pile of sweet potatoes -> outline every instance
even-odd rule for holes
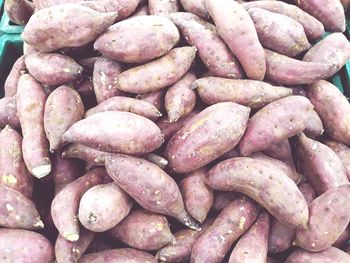
[[[346,97],[327,80],[340,71],[350,58],[350,42],[344,34],[346,1],[332,0],[299,0],[292,4],[279,1],[189,0],[33,0],[5,0],[5,10],[12,21],[25,26],[22,36],[24,41],[23,56],[19,57],[6,77],[4,88],[5,96],[0,102],[0,262],[33,263],[114,263],[190,262],[195,263],[280,263],[350,263],[350,104]]]

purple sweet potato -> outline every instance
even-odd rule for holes
[[[341,161],[346,171],[348,177],[350,180],[350,150],[346,145],[339,142],[333,140],[327,139],[328,140],[324,140],[323,143],[333,150],[337,155]]]
[[[16,98],[14,97],[5,97],[1,99],[0,100],[0,128],[4,128],[6,125],[10,125],[11,127],[15,129],[19,129],[20,128],[20,124],[17,112],[17,105]]]
[[[105,164],[108,173],[113,180],[138,203],[144,208],[150,211],[174,217],[182,223],[193,229],[199,229],[198,224],[190,216],[185,209],[181,193],[175,181],[159,167],[143,159],[121,154],[114,154],[107,157]]]
[[[169,16],[172,21],[176,24],[187,42],[192,45],[197,47],[199,56],[207,68],[216,76],[232,78],[241,78],[244,74],[237,60],[233,55],[228,47],[218,34],[216,27],[212,24],[191,13],[186,13],[181,12],[177,13],[174,13]]]
[[[315,138],[323,134],[324,130],[322,121],[319,116],[315,110],[314,109],[311,113],[310,119],[309,119],[306,127],[304,131],[303,131],[307,136],[311,138]]]
[[[262,108],[249,119],[248,125],[244,135],[239,144],[240,151],[243,156],[246,156],[252,153],[270,148],[271,146],[291,137],[304,130],[311,115],[311,111],[313,110],[313,106],[307,98],[300,96],[290,96],[275,101]]]
[[[308,220],[308,211],[307,204],[304,197],[298,189],[294,181],[287,176],[282,170],[268,162],[245,157],[238,157],[223,161],[216,165],[208,172],[206,182],[212,189],[226,191],[236,191],[244,193],[252,198],[264,207],[275,217],[282,223],[292,225],[301,228],[305,228]]]
[[[302,249],[298,249],[291,253],[290,255],[285,262],[286,263],[336,263],[334,262],[341,263],[346,263],[350,262],[350,255],[346,253],[341,250],[334,247],[329,247],[331,248],[328,248],[323,251],[316,253],[307,251]]]
[[[258,209],[254,202],[246,197],[242,197],[234,201],[224,208],[215,220],[213,224],[202,234],[196,242],[192,250],[191,257],[191,263],[202,262],[220,263],[224,258],[233,244],[254,222],[258,214]]]
[[[195,57],[197,49],[194,47],[185,46],[187,47],[174,48],[169,53],[162,57],[146,64],[132,68],[123,72],[117,77],[116,81],[119,89],[126,92],[139,94],[143,94],[163,89],[164,88],[177,82],[189,69]]]
[[[49,148],[44,129],[44,109],[47,96],[44,90],[38,82],[29,74],[22,74],[18,83],[18,88],[16,97],[17,103],[17,110],[22,130],[23,138],[22,146],[23,154],[23,158],[30,173],[34,176],[40,178],[47,176],[51,170],[51,163],[48,151]]]
[[[350,185],[348,184],[329,190],[312,201],[309,206],[310,216],[306,229],[298,229],[296,233],[296,244],[306,250],[316,252],[329,248],[340,236],[343,233],[350,221],[350,215],[348,212],[350,208],[350,203],[348,202],[350,198]]]
[[[332,246],[339,248],[343,248],[347,243],[350,238],[350,226],[349,224],[346,228],[338,238],[333,244]]]
[[[164,110],[164,106],[165,90],[163,89],[164,90],[160,90],[153,92],[152,92],[145,94],[137,95],[136,98],[137,99],[150,103],[158,109],[158,111],[163,112]]]
[[[268,235],[270,226],[269,225],[269,216],[266,212],[262,212],[258,217],[255,222],[240,239],[234,248],[229,259],[229,263],[266,263],[267,258],[268,246]]]
[[[78,61],[80,65],[84,68],[84,71],[88,72],[90,74],[93,72],[94,66],[97,60],[100,56],[94,56],[90,57],[81,59]]]
[[[297,153],[298,159],[300,166],[301,173],[308,179],[318,194],[322,194],[328,190],[339,186],[344,184],[348,184],[349,182],[346,171],[341,161],[334,151],[327,146],[315,140],[308,138],[302,133],[298,136]]]
[[[89,110],[85,113],[85,117],[88,117],[99,112],[108,111],[122,111],[134,113],[152,120],[156,120],[158,118],[162,115],[155,106],[148,102],[132,98],[127,97],[115,96],[103,101],[95,107]]]
[[[239,194],[234,192],[228,191],[214,191],[214,197],[212,206],[212,210],[215,212],[220,212],[220,211],[234,200],[237,199]]]
[[[82,229],[80,233],[79,241],[71,242],[62,237],[59,234],[55,243],[55,248],[54,246],[56,261],[58,263],[75,263],[79,261],[94,238],[94,233],[88,230]]]
[[[25,61],[26,67],[31,75],[40,82],[44,85],[60,85],[74,81],[81,77],[83,69],[78,63],[71,58],[65,55],[57,53],[47,53],[35,52],[25,56]]]
[[[112,13],[100,13],[86,7],[76,4],[65,4],[42,9],[34,13],[29,20],[22,35],[25,42],[37,49],[44,52],[48,52],[60,49],[64,47],[78,47],[86,44],[92,41],[112,24],[113,24],[118,14],[114,12]],[[71,18],[74,17],[74,22]]]
[[[309,182],[305,182],[301,184],[298,187],[300,191],[303,195],[305,199],[308,204],[309,205],[317,196],[317,194],[315,190]]]
[[[69,241],[77,241],[79,238],[79,228],[80,230],[78,219],[77,220],[80,199],[87,190],[96,185],[108,182],[108,176],[105,170],[101,168],[97,168],[65,186],[62,190],[57,193],[52,202],[51,207],[51,212],[52,218],[56,227],[60,233],[60,235]],[[67,206],[67,199],[69,202],[69,206]]]
[[[32,177],[26,168],[23,158],[21,144],[22,146],[22,137],[19,133],[7,125],[0,133],[0,184],[5,185],[15,190],[20,192],[27,197],[31,199],[33,188]]]
[[[143,157],[143,158],[152,163],[156,165],[162,169],[164,170],[167,165],[168,165],[168,161],[164,158],[163,157],[153,153],[151,153],[144,156]]]
[[[132,207],[133,203],[130,197],[115,183],[111,183],[103,185],[98,185],[91,188],[81,197],[79,208],[79,220],[84,227],[95,232],[103,232],[110,229],[116,225],[128,215]]]
[[[52,152],[58,149],[61,145],[62,141],[61,142],[62,136],[72,125],[80,120],[84,115],[84,106],[80,96],[78,92],[71,88],[67,86],[61,86],[53,91],[48,97],[46,101],[45,107],[44,118],[44,126],[46,135],[49,141],[50,147],[50,151]]]
[[[239,148],[238,150],[236,146],[235,148],[231,149],[231,150],[220,157],[220,159],[224,160],[227,159],[237,157],[241,156],[240,155]]]
[[[82,175],[83,175],[84,171],[84,167],[83,163],[79,160],[75,159],[68,159],[62,158],[62,151],[58,151],[53,154],[52,163],[52,173],[53,179],[56,185],[71,183]]]
[[[213,192],[205,183],[205,177],[208,170],[207,168],[202,168],[189,174],[180,182],[179,187],[183,197],[186,209],[191,216],[198,221],[202,223],[206,218],[209,211],[213,203]]]
[[[252,108],[261,108],[278,99],[292,95],[292,91],[291,89],[278,86],[273,86],[265,82],[254,80],[232,80],[223,78],[211,77],[195,80],[192,85],[192,88],[196,88],[201,100],[210,105],[220,102],[226,102],[228,101],[233,102]]]
[[[26,0],[5,0],[4,7],[4,9],[7,15],[12,22],[18,25],[25,25],[28,21],[30,17],[33,13],[34,11],[34,7],[33,3]]]
[[[17,88],[20,76],[26,71],[26,67],[24,61],[24,56],[20,56],[15,62],[12,67],[12,68],[5,81],[4,86],[5,97],[11,97],[15,96],[17,92]]]
[[[157,263],[157,259],[150,254],[145,252],[130,248],[123,248],[121,249],[115,249],[105,250],[100,252],[88,254],[84,255],[80,260],[79,263],[105,262],[112,263]]]
[[[206,6],[205,0],[180,0],[181,3],[183,7],[187,12],[195,14],[199,16],[204,19],[209,19],[210,17],[208,12]]]
[[[247,125],[250,109],[246,107],[230,102],[223,102],[211,106],[202,111],[183,126],[169,141],[166,148],[166,155],[169,162],[169,166],[176,172],[188,172],[193,171],[204,166],[235,147],[243,135]],[[225,117],[230,116],[230,118]]]
[[[346,27],[346,23],[345,19],[344,8],[339,0],[330,0],[323,2],[316,0],[295,0],[296,5],[322,22],[326,30],[331,31],[335,31],[344,32]]]
[[[54,252],[53,247],[50,241],[40,234],[31,231],[16,229],[6,229],[2,228],[4,229],[0,229],[0,247],[1,261],[2,263],[23,262],[29,263],[48,262],[54,262]]]
[[[160,130],[153,122],[141,116],[129,112],[109,111],[108,111],[95,114],[74,124],[63,136],[63,141],[71,143],[81,143],[87,146],[93,147],[99,150],[110,152],[117,152],[129,154],[143,154],[151,152],[158,148],[162,144],[164,140]]]
[[[104,33],[98,37],[94,44],[94,48],[104,55],[118,61],[128,63],[139,63],[148,61],[162,56],[166,54],[176,45],[180,38],[179,32],[175,25],[168,18],[157,16],[139,16],[122,21],[113,25]],[[166,2],[162,0],[161,2]]]
[[[146,251],[152,251],[157,250],[169,243],[174,241],[174,237],[170,230],[170,228],[166,217],[158,214],[151,213],[145,210],[139,209],[132,211],[126,218],[108,232],[113,237],[134,248]]]
[[[149,0],[148,2],[148,6],[150,15],[159,16],[167,16],[172,13],[177,12],[178,12],[179,8],[178,4],[178,0]]]
[[[168,88],[165,97],[165,107],[170,123],[175,122],[182,117],[186,116],[194,109],[196,102],[196,93],[190,88],[192,83],[196,78],[194,74],[189,72],[178,81],[172,86]]]
[[[214,1],[216,0],[206,0],[207,10],[217,26],[217,29],[220,35],[228,45],[232,52],[238,59],[240,63],[241,63],[248,78],[253,79],[262,80],[264,77],[266,68],[264,51],[259,41],[257,33],[254,24],[246,10],[238,2],[230,0]]]
[[[33,2],[37,10],[38,10],[49,7],[56,5],[71,3],[78,3],[82,1],[80,0],[33,0]]]
[[[135,11],[131,17],[132,19],[132,17],[143,16],[148,16],[149,14],[148,5],[146,4],[142,5],[140,5]]]

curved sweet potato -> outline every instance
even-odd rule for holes
[[[346,253],[341,250],[334,247],[329,247],[331,248],[326,249],[323,251],[316,253],[307,251],[302,249],[298,249],[293,252],[292,253],[287,259],[285,263],[319,263],[331,263],[335,262],[340,263],[346,263],[350,262],[350,255]]]
[[[10,20],[14,23],[18,25],[25,25],[28,21],[34,11],[34,7],[33,3],[26,0],[5,0],[4,7],[4,9]]]
[[[208,12],[206,6],[205,0],[180,0],[181,3],[183,7],[186,11],[197,15],[204,19],[209,19],[210,17]]]
[[[161,112],[163,112],[164,108],[164,104],[165,90],[163,89],[164,90],[159,90],[157,91],[139,95],[136,96],[136,99],[151,103],[154,106]]]
[[[215,212],[219,212],[229,204],[233,201],[239,197],[239,193],[228,191],[214,191],[214,197],[212,206],[212,210]]]
[[[310,119],[309,119],[306,127],[304,131],[303,131],[307,136],[311,138],[315,138],[323,134],[324,130],[322,121],[319,116],[315,110],[314,109],[311,113]]]
[[[70,183],[80,177],[84,172],[84,163],[79,160],[75,159],[68,159],[62,158],[62,151],[58,151],[53,154],[52,161],[52,173],[53,179],[56,185],[59,184],[65,184]]]
[[[26,71],[26,66],[24,60],[24,56],[22,56],[17,59],[13,65],[11,70],[8,75],[5,81],[4,86],[5,97],[11,97],[15,96],[17,92],[17,88],[20,76]]]
[[[172,13],[177,12],[178,12],[179,7],[178,4],[178,0],[149,0],[148,2],[148,6],[150,15],[159,16],[166,16]]]
[[[13,129],[18,129],[20,128],[20,124],[17,112],[17,105],[16,98],[14,97],[5,97],[1,99],[0,100],[0,128],[3,129],[6,125],[10,125]]]
[[[328,139],[323,141],[322,142],[334,151],[337,155],[341,161],[345,169],[348,176],[348,179],[350,179],[350,150],[346,145],[339,142],[332,140]]]

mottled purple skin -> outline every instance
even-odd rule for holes
[[[328,248],[337,240],[347,227],[350,221],[350,215],[348,212],[350,208],[350,204],[348,201],[350,198],[350,185],[348,184],[331,189],[313,200],[309,206],[310,216],[306,229],[298,229],[296,233],[296,244],[300,247],[309,251],[317,252]]]
[[[95,107],[89,110],[85,113],[85,117],[88,117],[99,112],[108,111],[121,111],[134,113],[152,120],[156,120],[158,118],[162,115],[155,106],[148,102],[132,98],[126,97],[116,96],[108,99],[100,103]]]
[[[278,99],[292,95],[292,90],[281,86],[273,86],[265,82],[254,80],[232,80],[223,78],[211,77],[195,80],[192,85],[192,88],[196,88],[201,100],[210,105],[221,102],[234,102],[254,109],[261,108]]]
[[[186,12],[192,13],[197,15],[204,19],[209,19],[210,17],[210,16],[207,10],[205,0],[180,0],[181,3]]]
[[[350,144],[350,105],[346,97],[339,91],[337,87],[330,83],[322,80],[312,84],[308,89],[308,96],[310,100],[314,106],[316,111],[322,120],[325,128],[325,133],[333,139],[346,144]]]
[[[224,102],[210,106],[198,114],[183,126],[169,141],[166,148],[166,155],[169,162],[169,166],[176,172],[180,173],[193,171],[204,166],[234,148],[242,137],[247,125],[250,109],[246,107],[230,102]]]
[[[148,5],[146,4],[142,5],[141,5],[138,7],[130,18],[132,17],[143,16],[148,16],[149,14]]]
[[[90,57],[82,59],[81,59],[78,61],[79,63],[84,69],[86,71],[90,74],[93,72],[94,66],[98,58],[100,58],[100,56],[92,56],[94,57]]]
[[[179,10],[178,0],[148,0],[148,6],[150,15],[159,16],[163,16],[167,17],[170,14],[176,12],[180,11]]]
[[[2,228],[0,231],[0,247],[1,261],[2,263],[23,262],[29,263],[48,262],[54,262],[54,252],[53,247],[49,240],[40,234],[31,231],[16,229],[6,229]]]
[[[344,9],[340,1],[336,0],[329,0],[320,2],[319,0],[295,0],[296,5],[322,22],[326,30],[333,32],[336,31],[340,32],[344,32],[346,27],[346,22],[345,18]]]
[[[82,66],[81,66],[71,58],[65,55],[57,53],[47,53],[35,52],[25,56],[25,63],[27,68],[29,72],[34,78],[40,82],[45,85],[61,85],[70,82],[74,81],[81,77],[83,70]]]
[[[179,186],[185,205],[186,209],[191,216],[195,219],[201,223],[206,219],[207,215],[211,208],[213,203],[213,192],[205,183],[205,177],[208,170],[207,168],[202,168],[189,174],[180,182]]]
[[[165,216],[157,214],[151,213],[145,210],[138,209],[132,211],[126,218],[113,228],[109,232],[110,236],[116,239],[121,241],[131,247],[145,251],[152,251],[157,250],[169,243],[174,241],[174,237],[171,232],[169,224]]]
[[[117,88],[117,81],[116,83],[118,77],[122,71],[121,65],[117,62],[111,59],[104,56],[100,56],[95,62],[94,66],[93,75],[93,87],[98,104],[112,97],[118,96],[125,94]]]
[[[293,94],[293,95],[297,95],[307,97],[306,94],[305,87],[301,85],[296,85],[294,86],[290,86],[288,87],[292,90]]]
[[[243,197],[234,201],[224,208],[220,214],[217,217],[214,222],[199,238],[192,249],[191,258],[191,263],[202,262],[220,263],[224,258],[235,241],[244,233],[245,233],[254,222],[258,215],[258,208],[253,201],[245,197]]]
[[[91,188],[81,197],[79,208],[79,220],[84,227],[94,232],[103,232],[112,228],[125,218],[129,213],[132,207],[133,203],[132,199],[115,183],[111,183],[103,185],[98,185]]]
[[[72,242],[67,241],[66,239],[59,235],[58,236],[56,240],[55,247],[54,246],[56,261],[58,263],[75,263],[79,261],[79,260],[84,254],[90,244],[94,238],[94,233],[88,230],[86,230],[82,228],[80,233],[80,237],[78,241]]]
[[[308,179],[318,194],[322,194],[328,190],[339,186],[344,184],[348,184],[349,182],[346,171],[341,161],[334,151],[327,146],[315,140],[308,138],[302,133],[298,136],[297,153],[298,159],[300,166],[301,173]]]
[[[226,206],[239,197],[239,194],[234,192],[228,191],[214,191],[214,197],[212,206],[212,210],[215,212],[222,212],[220,211],[226,207]]]
[[[337,155],[341,161],[346,171],[349,180],[350,178],[350,150],[346,145],[336,141],[329,139],[323,141],[322,142],[334,151]]]
[[[164,170],[167,165],[168,165],[168,161],[164,158],[163,157],[153,153],[151,153],[144,156],[143,157],[143,158],[152,163],[156,165],[162,169]]]
[[[250,1],[252,2],[242,4],[246,9],[253,8],[258,7],[256,8],[261,8],[269,11],[287,16],[302,24],[303,27],[308,38],[311,40],[320,38],[325,32],[323,24],[315,18],[299,8],[297,6],[280,1]]]
[[[246,10],[238,2],[229,0],[216,1],[214,0],[206,0],[206,6],[209,13],[216,25],[218,32],[242,65],[247,76],[250,79],[262,80],[264,77],[266,68],[265,59],[265,54],[263,48],[260,43],[258,37],[254,24]]]
[[[341,263],[346,263],[350,262],[350,255],[341,250],[334,247],[329,247],[331,248],[328,248],[323,251],[316,253],[307,251],[302,249],[298,249],[293,252],[292,253],[287,259],[284,263],[336,263],[334,262]]]
[[[245,194],[252,198],[269,211],[269,213],[282,223],[292,225],[299,228],[305,228],[308,220],[308,211],[307,204],[304,197],[298,189],[294,181],[287,176],[282,170],[268,162],[245,157],[236,157],[238,158],[229,159],[221,162],[212,168],[207,175],[206,182],[212,189],[226,191],[237,191]]]
[[[29,20],[22,35],[25,42],[26,42],[35,48],[43,52],[48,52],[60,49],[66,47],[77,47],[85,45],[92,41],[103,32],[112,24],[113,24],[118,15],[116,12],[106,13],[100,13],[82,5],[74,4],[65,4],[42,9],[34,13]],[[73,16],[75,19],[71,20]]]
[[[8,75],[5,81],[4,86],[5,97],[12,97],[16,95],[17,91],[18,82],[21,75],[26,69],[26,67],[24,61],[24,56],[22,56],[17,59],[13,65],[11,70]]]
[[[332,245],[333,246],[339,248],[343,248],[346,244],[347,246],[347,242],[350,238],[350,228],[349,224],[346,228],[338,238]]]
[[[62,135],[75,123],[82,119],[84,115],[84,106],[80,96],[78,92],[71,88],[67,86],[61,86],[53,91],[48,97],[46,101],[45,107],[44,118],[44,126],[46,135],[49,141],[50,147],[50,151],[52,152],[58,149],[62,144]]]
[[[317,193],[316,192],[312,186],[309,182],[305,182],[301,184],[298,187],[300,191],[303,195],[308,205],[317,197]]]
[[[322,40],[313,46],[303,57],[303,61],[308,61],[326,63],[331,63],[335,65],[334,72],[331,74],[333,75],[341,69],[350,58],[350,43],[346,36],[341,33],[332,33]]]
[[[151,103],[154,106],[159,110],[157,111],[163,112],[164,110],[164,102],[165,94],[166,90],[163,89],[158,91],[147,93],[148,94],[137,95],[136,98],[143,101]]]
[[[326,79],[332,76],[334,69],[336,66],[330,63],[308,62],[299,60],[285,56],[269,50],[265,49],[266,59],[266,78],[271,81],[277,83],[286,85],[290,85],[309,84],[322,79]]]
[[[130,248],[123,248],[121,249],[115,249],[105,250],[100,252],[88,254],[84,255],[80,260],[79,263],[103,262],[116,263],[157,263],[157,259],[150,254],[145,252]]]
[[[26,0],[6,0],[4,4],[4,9],[10,20],[14,23],[18,25],[25,25],[28,21],[30,17],[33,13],[34,11],[34,7],[33,3]]]
[[[262,108],[249,119],[248,125],[244,135],[239,144],[240,151],[243,156],[247,156],[251,153],[267,149],[274,145],[299,133],[304,130],[311,115],[311,111],[313,110],[313,106],[307,98],[300,96],[290,96],[275,101]]]
[[[139,63],[148,61],[162,56],[166,54],[176,45],[180,38],[179,32],[175,25],[168,18],[156,16],[139,16],[122,21],[113,25],[104,33],[98,37],[94,44],[95,49],[104,55],[118,61],[128,63]]]
[[[19,129],[20,128],[20,124],[17,112],[17,105],[16,98],[14,97],[5,97],[1,99],[0,100],[0,128],[4,128],[6,125],[10,125],[11,127],[15,129]]]
[[[180,13],[174,13],[169,16],[172,21],[176,24],[189,45],[197,46],[199,56],[207,68],[215,75],[220,77],[235,78],[243,78],[244,73],[237,59],[233,55],[228,47],[218,34],[216,27],[212,24],[191,13],[178,12]]]
[[[258,217],[255,222],[240,239],[234,248],[229,259],[229,263],[266,263],[267,258],[268,246],[268,237],[270,225],[270,221],[269,216],[266,212],[262,212]]]
[[[51,163],[48,150],[49,146],[46,137],[44,129],[44,111],[47,95],[39,83],[29,74],[22,74],[18,83],[18,88],[16,97],[17,105],[17,110],[22,130],[23,138],[22,146],[23,154],[23,158],[28,169],[31,174],[38,178],[46,177],[51,172]]]
[[[65,184],[70,183],[77,179],[78,178],[83,175],[84,171],[84,164],[80,160],[74,159],[68,159],[62,158],[62,151],[59,151],[53,154],[52,163],[52,174],[55,184]]]
[[[286,55],[290,57],[294,57],[303,52],[311,47],[311,45],[308,40],[303,27],[300,23],[289,17],[284,15],[268,11],[264,9],[258,8],[250,8],[248,12],[254,23],[260,41],[263,46],[276,52]]]
[[[110,177],[127,193],[138,203],[144,208],[150,211],[174,217],[182,223],[193,229],[199,229],[198,224],[190,216],[185,209],[181,193],[175,181],[159,167],[143,159],[121,154],[113,154],[106,158],[105,166]]]
[[[97,168],[65,186],[62,190],[57,193],[52,202],[51,207],[51,213],[53,221],[61,236],[70,241],[77,241],[79,237],[80,228],[78,220],[78,214],[79,204],[80,200],[84,193],[92,187],[96,185],[105,183],[109,181],[108,175],[104,169],[100,168]],[[69,206],[67,206],[67,201],[69,202]]]
[[[15,190],[20,192],[27,197],[31,199],[33,188],[33,183],[31,174],[28,171],[23,160],[22,147],[22,137],[19,133],[7,125],[0,133],[0,184],[5,185]]]
[[[116,81],[119,89],[126,92],[139,94],[143,94],[160,90],[178,81],[189,69],[195,57],[197,49],[194,47],[184,46],[186,47],[175,48],[164,56],[146,64],[129,69],[119,75]]]
[[[165,97],[165,107],[170,123],[175,122],[181,118],[188,115],[194,108],[196,104],[196,93],[190,88],[192,83],[196,78],[194,74],[190,72],[188,72],[178,81],[172,86],[168,88]]]
[[[307,126],[303,132],[309,137],[311,138],[315,138],[323,134],[324,130],[322,121],[319,116],[315,110],[314,109],[311,113],[310,119],[308,121]]]
[[[200,231],[189,229],[183,229],[179,231],[174,234],[175,239],[176,243],[170,243],[165,246],[158,251],[156,256],[158,261],[165,262],[179,263],[188,262],[190,259],[192,249],[195,243],[202,234],[210,227],[214,220],[214,218],[208,218],[203,224]]]
[[[93,84],[93,80],[89,77],[85,78],[83,78],[82,81],[81,81],[74,83],[74,87],[83,99],[89,98],[91,99],[95,96]],[[96,101],[95,103],[97,104]]]

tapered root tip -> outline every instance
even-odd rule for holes
[[[167,261],[165,257],[161,255],[162,254],[158,252],[156,255],[156,259],[161,262],[166,262]]]
[[[51,164],[45,164],[47,165],[42,165],[35,167],[32,169],[32,173],[36,178],[40,179],[48,175],[51,171]]]
[[[187,215],[187,216],[182,219],[184,220],[181,220],[182,223],[188,227],[192,229],[197,231],[201,231],[201,226],[196,220],[191,217],[192,216]]]
[[[79,234],[75,233],[66,233],[62,236],[67,240],[73,242],[79,240]]]
[[[33,226],[36,228],[40,229],[44,229],[44,223],[43,222],[39,217],[34,224]]]

